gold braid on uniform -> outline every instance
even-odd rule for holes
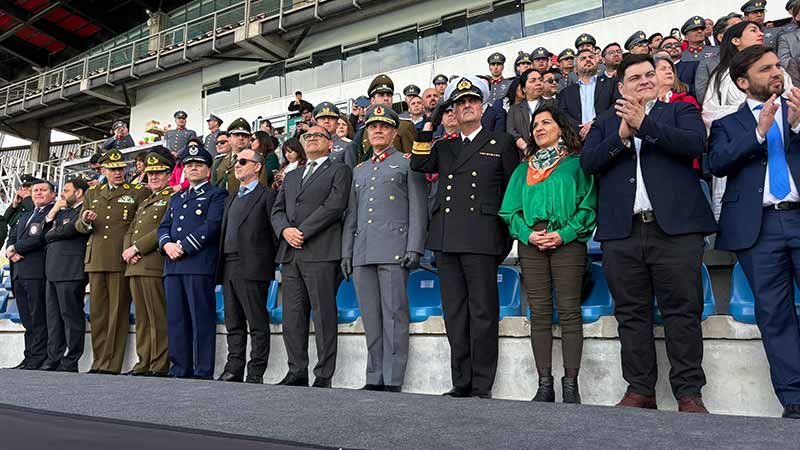
[[[412,153],[418,155],[427,155],[431,153],[432,145],[430,142],[422,142],[414,141],[412,148]]]

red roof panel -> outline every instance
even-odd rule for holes
[[[71,15],[72,14],[63,8],[56,8],[44,16],[44,19],[50,22],[56,23]]]
[[[102,29],[98,26],[90,23],[76,31],[77,35],[84,38],[88,37],[100,31]]]
[[[49,0],[16,0],[16,4],[29,11],[33,11],[38,9],[42,6],[49,4]]]

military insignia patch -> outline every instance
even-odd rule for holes
[[[126,196],[122,196],[117,202],[120,203],[129,204],[133,204],[136,202],[135,201],[132,196],[124,195]]]
[[[466,90],[471,88],[472,87],[472,83],[467,79],[466,78],[462,78],[462,80],[458,83],[457,88],[457,89],[462,90]]]
[[[109,154],[109,160],[114,161],[118,161],[122,159],[122,154],[118,152],[113,152]]]
[[[29,230],[29,235],[32,236],[37,236],[40,232],[41,231],[41,227],[39,223],[32,223]]]
[[[197,147],[195,146],[191,146],[188,151],[189,155],[195,156],[199,154],[199,151]]]
[[[409,159],[411,158],[411,154],[409,153],[405,153],[404,155],[403,153],[403,158],[405,159]]]
[[[168,203],[164,200],[162,200],[160,201],[155,203],[155,206],[159,207],[168,205],[166,204]]]
[[[381,116],[384,114],[384,110],[381,106],[375,108],[374,113],[376,115]]]
[[[147,160],[147,164],[150,165],[154,165],[158,163],[159,162],[157,157],[153,155],[150,155]]]

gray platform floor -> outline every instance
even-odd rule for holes
[[[257,436],[316,445],[366,449],[630,449],[791,449],[800,448],[800,421],[727,416],[704,416],[658,411],[624,410],[606,407],[542,404],[516,401],[444,398],[440,396],[367,392],[354,390],[299,388],[266,385],[260,386],[204,381],[0,370],[0,403],[53,411]],[[7,428],[2,433],[14,433]]]

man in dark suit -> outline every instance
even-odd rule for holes
[[[250,383],[263,383],[263,375],[267,367],[270,345],[269,312],[265,306],[270,282],[274,279],[277,239],[270,223],[270,215],[275,202],[275,192],[259,183],[259,174],[264,168],[264,159],[261,154],[248,149],[238,153],[235,169],[236,176],[240,183],[239,192],[235,195],[229,196],[226,202],[221,231],[218,271],[218,279],[223,283],[225,322],[227,331],[228,353],[227,365],[218,380],[242,382],[245,370],[247,338],[249,327],[252,346],[246,381]]]
[[[577,65],[578,82],[570,85],[560,92],[558,96],[558,107],[572,118],[578,126],[578,129],[581,139],[585,139],[596,116],[601,114],[611,108],[618,95],[615,78],[609,78],[603,74],[597,75],[597,64],[593,50],[583,49],[577,55]]]
[[[731,61],[730,77],[747,95],[746,103],[735,113],[715,121],[711,127],[709,159],[711,172],[716,176],[727,176],[727,186],[724,194],[716,244],[716,248],[735,252],[755,296],[755,315],[770,366],[771,377],[775,392],[784,408],[783,417],[800,419],[800,329],[795,311],[793,281],[800,281],[800,251],[795,243],[800,236],[800,195],[797,188],[800,176],[800,89],[792,88],[787,99],[781,98],[784,88],[783,73],[777,56],[767,47],[753,46],[739,52]]]
[[[88,277],[85,271],[84,259],[88,236],[77,231],[75,225],[79,218],[85,193],[90,187],[83,178],[76,178],[65,182],[59,199],[46,216],[46,220],[51,226],[45,235],[47,245],[45,271],[47,280],[46,293],[46,303],[48,338],[48,358],[41,368],[45,370],[54,370],[70,372],[78,372],[78,362],[83,353],[86,330],[84,312],[84,298]]]
[[[701,400],[701,390],[706,381],[702,366],[703,344],[701,328],[702,298],[701,266],[704,247],[703,235],[716,232],[716,225],[711,210],[692,167],[692,161],[702,154],[706,141],[705,127],[695,107],[682,103],[667,104],[657,101],[655,66],[650,55],[630,55],[623,59],[618,72],[620,98],[612,110],[600,115],[592,126],[581,155],[581,166],[587,173],[595,175],[598,188],[598,224],[595,239],[602,243],[604,269],[613,298],[621,345],[622,374],[630,386],[618,406],[656,409],[655,386],[657,378],[656,352],[653,331],[653,301],[656,296],[663,316],[672,390],[681,411],[707,412]]]
[[[46,247],[45,234],[47,225],[46,217],[52,205],[55,194],[52,184],[43,180],[37,180],[32,183],[31,193],[34,209],[23,213],[19,218],[14,234],[9,237],[6,255],[12,263],[12,284],[22,323],[25,329],[24,337],[25,345],[24,359],[20,368],[35,370],[41,368],[47,357],[47,335],[45,291],[45,261]]]
[[[212,379],[215,365],[216,329],[215,298],[215,279],[218,256],[218,240],[227,191],[211,185],[208,181],[213,159],[200,143],[193,141],[184,148],[182,162],[185,174],[190,183],[189,189],[171,197],[168,209],[158,229],[159,248],[166,256],[164,263],[164,283],[167,306],[168,353],[171,364],[169,371],[170,377]]]
[[[497,365],[498,345],[499,296],[496,277],[498,265],[510,251],[511,242],[507,228],[498,215],[505,188],[519,160],[512,137],[503,132],[488,132],[481,127],[481,102],[488,94],[488,86],[476,77],[456,77],[447,88],[445,103],[437,109],[431,122],[440,122],[443,109],[453,104],[461,135],[454,139],[440,140],[431,145],[433,131],[438,123],[427,124],[415,142],[410,163],[412,170],[428,173],[440,173],[437,198],[432,211],[426,248],[436,251],[447,335],[451,350],[451,374],[453,387],[445,396],[490,398]]]
[[[277,196],[271,217],[272,225],[280,241],[277,262],[283,264],[283,337],[287,352],[289,372],[279,385],[308,386],[308,349],[309,315],[313,310],[318,363],[314,369],[314,387],[330,387],[335,368],[337,349],[337,316],[336,297],[339,281],[339,264],[341,259],[342,221],[348,203],[352,172],[348,165],[332,163],[329,158],[332,143],[330,134],[321,126],[312,126],[303,136],[303,143],[308,159],[304,170],[295,170],[287,174]]]

